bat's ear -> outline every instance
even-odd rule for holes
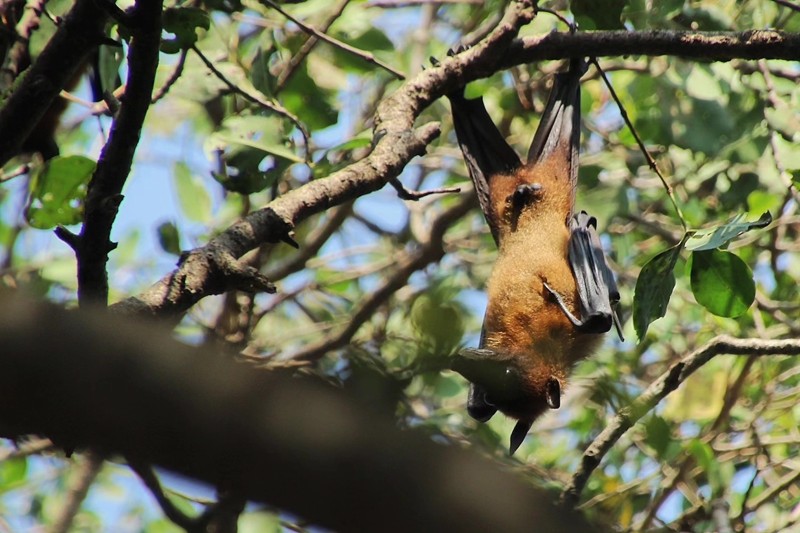
[[[561,388],[560,383],[557,378],[551,377],[546,383],[545,389],[546,403],[550,409],[558,409],[560,406]]]
[[[510,439],[510,455],[514,454],[524,440],[533,422],[529,420],[519,420],[513,430]]]

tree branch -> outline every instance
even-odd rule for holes
[[[605,455],[618,440],[643,416],[651,410],[664,398],[681,384],[694,372],[714,357],[722,354],[755,356],[776,355],[800,355],[800,339],[777,340],[747,339],[738,339],[723,335],[714,338],[705,345],[673,365],[650,385],[630,406],[622,409],[585,451],[581,464],[573,476],[571,481],[563,491],[561,496],[562,502],[571,508],[576,504],[589,477]]]
[[[82,229],[77,239],[71,238],[66,240],[75,249],[78,263],[78,299],[82,306],[91,303],[107,305],[108,283],[106,267],[109,252],[117,246],[110,241],[110,234],[122,197],[121,192],[130,170],[142,127],[152,96],[158,59],[161,34],[161,12],[162,2],[138,0],[130,17],[132,36],[128,57],[129,73],[124,100],[112,125],[108,140],[103,149],[88,188]],[[64,237],[66,230],[62,229],[58,236]]]
[[[23,79],[8,98],[0,111],[0,167],[6,164],[11,158],[19,153],[23,144],[62,89],[84,63],[89,53],[102,43],[104,38],[104,28],[107,16],[95,0],[78,0],[37,60],[28,70]]]
[[[112,306],[117,312],[177,317],[205,296],[222,293],[230,286],[218,264],[223,260],[232,265],[245,253],[266,242],[286,241],[296,224],[317,213],[380,189],[390,180],[396,178],[412,158],[425,152],[426,147],[439,133],[439,125],[431,122],[414,130],[414,121],[424,108],[448,90],[453,90],[460,81],[456,75],[468,63],[479,73],[482,63],[490,60],[511,43],[519,28],[533,17],[532,9],[525,4],[515,2],[497,28],[482,44],[457,57],[444,59],[438,67],[426,70],[404,84],[394,93],[381,102],[375,115],[374,149],[368,156],[325,178],[315,180],[276,199],[263,208],[246,216],[204,246],[189,253],[177,270],[167,275],[143,293]]]
[[[0,298],[0,436],[13,437],[37,433],[80,448],[88,447],[103,456],[118,454],[138,462],[155,465],[223,488],[248,499],[263,502],[337,531],[505,531],[529,531],[532,524],[545,530],[588,531],[588,525],[574,515],[551,505],[552,497],[475,453],[435,444],[423,432],[398,430],[390,415],[353,399],[345,393],[318,380],[256,370],[220,357],[211,350],[200,350],[175,342],[164,330],[101,313],[71,312],[5,295]],[[48,335],[42,335],[42,325],[47,324]]]

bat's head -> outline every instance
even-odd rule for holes
[[[488,386],[475,384],[471,385],[468,402],[468,412],[475,419],[485,422],[498,410],[518,421],[511,435],[510,451],[512,455],[523,441],[534,421],[549,409],[557,409],[560,405],[563,377],[554,375],[532,382],[529,373],[511,362],[506,368],[501,380],[496,380]]]

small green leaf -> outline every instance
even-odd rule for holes
[[[664,316],[670,297],[675,285],[674,268],[681,250],[683,243],[658,254],[643,267],[636,283],[633,305],[633,321],[637,336],[640,341],[644,338],[650,323]]]
[[[83,156],[66,156],[54,158],[48,161],[34,177],[34,184],[29,205],[26,211],[26,217],[31,226],[40,229],[49,229],[59,225],[69,225],[76,224],[81,221],[83,206],[88,183],[96,167],[96,163],[92,160]]]
[[[670,425],[660,416],[654,415],[649,417],[645,424],[646,434],[646,441],[656,452],[658,457],[663,458],[671,442],[671,432]]]
[[[442,301],[439,294],[423,294],[416,299],[411,308],[411,320],[412,324],[425,345],[430,348],[435,355],[443,355],[451,353],[457,346],[463,336],[465,328],[462,311],[457,304],[449,301]]]
[[[196,43],[198,38],[196,31],[198,28],[206,30],[210,29],[210,16],[204,9],[192,7],[183,7],[179,8],[168,8],[164,10],[162,18],[162,23],[164,31],[174,34],[175,38],[162,40],[161,50],[165,53],[170,54],[178,53],[180,50],[189,48]]]
[[[211,214],[211,200],[207,190],[200,181],[198,177],[192,175],[191,171],[184,162],[179,162],[174,165],[174,178],[179,202],[182,210],[188,219],[198,222],[203,222],[208,220]]]
[[[746,215],[741,213],[737,215],[731,220],[723,225],[695,232],[686,242],[686,250],[701,251],[716,249],[745,232],[752,229],[765,227],[772,222],[771,214],[767,211],[762,214],[758,220],[754,221],[747,221],[743,220]]]
[[[692,255],[691,276],[691,287],[697,301],[711,313],[722,317],[736,317],[745,313],[754,300],[755,292],[755,285],[751,270],[744,261],[734,254],[726,251],[718,250],[695,251]]]
[[[121,46],[105,45],[101,45],[98,50],[98,75],[100,83],[101,94],[97,95],[92,95],[96,98],[102,98],[104,92],[112,92],[118,87],[120,82],[119,73],[119,68],[122,62],[123,56],[123,50]]]
[[[572,0],[570,7],[578,22],[581,29],[588,30],[594,29],[599,30],[604,30],[623,29],[621,18],[622,11],[626,4],[626,0]]]
[[[173,222],[164,222],[158,226],[157,231],[159,243],[161,247],[165,252],[177,255],[181,254],[179,231]]]

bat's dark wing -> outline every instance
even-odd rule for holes
[[[619,294],[613,275],[607,264],[596,230],[596,219],[582,211],[570,219],[570,236],[568,257],[576,282],[580,304],[580,318],[575,317],[565,305],[559,295],[547,287],[555,297],[562,310],[579,330],[588,333],[603,333],[609,331],[614,324],[620,339],[623,339],[617,309]]]
[[[507,143],[491,119],[483,103],[482,98],[467,100],[463,95],[463,89],[447,96],[451,103],[454,125],[460,147],[470,175],[475,186],[481,208],[490,227],[494,240],[498,243],[498,230],[496,218],[492,212],[490,197],[489,181],[495,174],[509,174],[521,167],[521,160],[514,150]]]
[[[572,59],[567,72],[557,74],[545,109],[529,150],[528,159],[529,164],[541,161],[558,152],[560,157],[568,156],[570,163],[570,180],[573,191],[577,181],[579,144],[580,144],[580,78],[587,71],[585,61],[581,59]],[[563,154],[562,150],[568,150],[567,154]]]

